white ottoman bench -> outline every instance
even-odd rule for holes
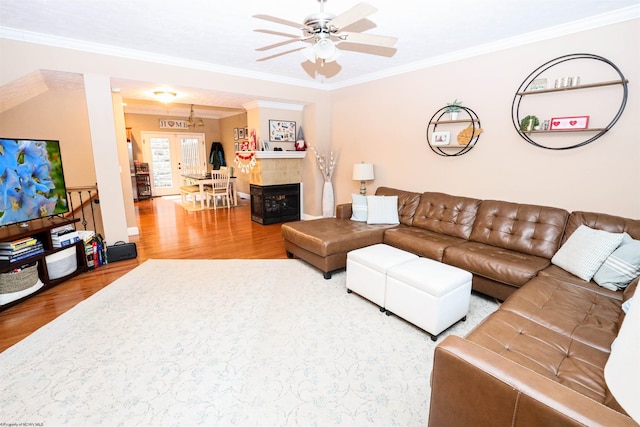
[[[347,257],[346,270],[347,274],[346,281],[347,292],[351,293],[353,291],[376,304],[380,307],[380,311],[385,311],[385,293],[387,277],[387,271],[392,267],[405,263],[409,261],[418,259],[417,255],[383,244],[374,245],[354,250],[347,253]]]
[[[469,307],[472,282],[472,274],[464,270],[426,258],[420,258],[391,268],[387,272],[387,282],[385,300],[385,306],[388,315],[395,314],[426,331],[431,335],[431,339],[435,341],[440,333],[461,319],[465,321]]]

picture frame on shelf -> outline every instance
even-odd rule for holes
[[[276,142],[295,142],[296,136],[296,121],[269,120],[269,141]]]
[[[234,139],[236,142],[239,138],[239,130],[238,128],[234,128]]]
[[[566,117],[558,117],[550,119],[550,130],[581,130],[588,129],[589,117],[591,116],[570,116]]]
[[[546,78],[537,78],[539,79],[534,79],[531,83],[528,90],[533,91],[547,89],[547,85],[548,83]]]
[[[240,139],[244,139],[245,137],[245,129],[243,128],[238,128],[238,138]]]
[[[450,132],[446,132],[442,131],[443,132],[434,132],[432,133],[432,137],[433,141],[431,145],[436,146],[445,146],[450,144]]]
[[[234,147],[234,148],[236,152],[240,151],[240,144],[239,142],[235,142]]]

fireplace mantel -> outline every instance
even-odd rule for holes
[[[286,158],[295,159],[300,159],[305,158],[307,151],[256,151],[256,158],[261,159],[288,159]]]

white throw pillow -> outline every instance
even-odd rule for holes
[[[368,213],[367,224],[399,224],[398,207],[398,196],[367,196]]]
[[[352,215],[350,219],[354,221],[366,222],[368,217],[368,211],[367,200],[366,196],[356,194],[352,194]]]
[[[623,238],[623,233],[610,233],[605,231],[592,229],[581,224],[567,240],[550,261],[556,265],[586,281],[590,281],[596,272],[613,251],[619,246]]]

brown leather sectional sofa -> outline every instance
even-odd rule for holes
[[[346,255],[350,250],[378,243],[384,243],[473,272],[473,290],[506,301],[466,337],[448,336],[435,349],[429,426],[639,426],[625,412],[610,393],[604,378],[604,367],[625,315],[620,306],[634,294],[638,281],[637,277],[624,292],[608,290],[574,276],[551,263],[552,256],[580,225],[616,233],[626,232],[635,239],[640,239],[640,221],[598,213],[572,212],[557,208],[460,197],[435,192],[417,193],[382,187],[376,191],[376,195],[398,195],[400,225],[370,225],[350,220],[350,204],[338,206],[336,217],[282,224],[282,233],[288,255],[303,259],[323,271],[326,278],[346,265]]]

